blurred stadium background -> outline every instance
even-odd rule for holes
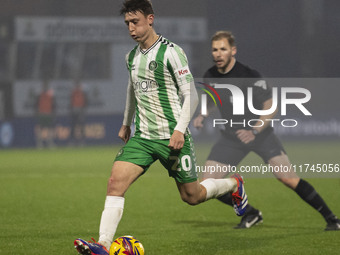
[[[34,130],[36,120],[34,113],[34,101],[41,87],[43,80],[48,79],[56,95],[57,117],[55,127],[55,143],[60,146],[66,145],[70,138],[69,96],[75,79],[80,78],[85,86],[89,101],[86,122],[86,144],[114,144],[118,142],[117,133],[121,123],[124,106],[127,74],[124,62],[124,56],[134,43],[127,33],[124,22],[119,14],[120,0],[1,0],[0,21],[0,148],[27,147],[35,147]],[[188,56],[191,69],[195,77],[201,77],[204,71],[212,65],[210,54],[210,37],[217,30],[232,30],[236,37],[239,50],[237,58],[261,72],[266,77],[324,78],[313,82],[303,80],[301,87],[309,88],[306,83],[313,83],[312,100],[308,106],[313,110],[313,117],[300,131],[288,132],[278,129],[278,134],[287,139],[321,140],[340,139],[340,123],[338,95],[340,91],[338,84],[339,70],[340,30],[338,30],[340,5],[338,0],[288,0],[282,1],[260,0],[216,0],[212,1],[196,0],[153,0],[157,17],[156,30],[184,48]]]
[[[97,238],[98,222],[105,197],[106,182],[113,159],[122,144],[117,137],[125,104],[127,73],[124,61],[125,54],[135,45],[129,37],[119,12],[121,0],[0,0],[0,181],[0,254],[76,254],[71,243],[76,238]],[[287,118],[299,119],[300,126],[294,129],[276,128],[292,161],[296,164],[339,164],[340,132],[339,68],[340,64],[340,2],[336,0],[286,0],[282,1],[264,0],[153,0],[156,16],[156,30],[184,48],[188,56],[191,70],[195,77],[201,77],[204,71],[213,64],[210,55],[210,37],[217,30],[232,30],[237,38],[238,52],[237,59],[258,70],[276,86],[294,86],[308,88],[313,95],[307,106],[314,116],[304,118],[297,109],[289,109]],[[214,200],[197,207],[190,207],[181,201],[175,186],[165,170],[159,171],[160,166],[157,162],[129,191],[123,219],[116,235],[134,234],[141,240],[149,254],[223,254],[227,252],[241,254],[339,254],[339,233],[323,233],[325,224],[321,216],[276,180],[262,178],[247,178],[247,190],[251,203],[263,210],[264,224],[246,231],[235,231],[231,228],[240,221],[231,209]],[[58,147],[52,150],[36,150],[34,102],[46,78],[56,94],[57,113],[55,127],[55,142]],[[86,148],[69,147],[71,120],[69,110],[69,98],[74,81],[80,77],[90,100],[86,118]],[[327,177],[323,178],[310,178],[311,182],[338,216],[340,212],[339,197],[340,178],[338,173],[313,174],[301,177]],[[193,127],[198,163],[203,165],[217,131],[206,126],[199,134]],[[262,163],[253,153],[243,161],[242,165],[254,165]]]

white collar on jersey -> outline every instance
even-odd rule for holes
[[[159,34],[158,33],[159,37],[158,38],[148,49],[144,50],[140,47],[140,44],[139,46],[140,52],[145,55],[155,47],[158,43],[159,42],[163,39],[163,36]]]

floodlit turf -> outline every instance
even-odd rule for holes
[[[233,226],[239,222],[232,209],[216,201],[209,201],[194,208],[182,202],[173,180],[167,176],[167,172],[156,163],[146,174],[135,183],[127,193],[124,214],[116,235],[134,235],[144,244],[147,255],[230,254],[340,254],[340,232],[324,232],[325,223],[320,215],[296,195],[273,178],[246,178],[246,188],[250,203],[261,209],[264,217],[264,224],[247,230],[234,230]],[[89,239],[98,236],[99,222],[105,198],[106,184],[114,157],[119,147],[90,147],[86,148],[58,148],[51,150],[0,150],[0,254],[56,254],[68,255],[77,254],[73,247],[73,240],[77,238]],[[294,163],[340,163],[339,156],[340,143],[287,143],[286,148]],[[340,172],[337,178],[313,178],[307,179],[324,198],[334,212],[340,216]],[[209,146],[196,145],[199,165],[205,160]],[[257,157],[251,155],[241,164],[261,164]]]

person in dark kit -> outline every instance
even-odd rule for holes
[[[282,144],[278,138],[274,133],[274,130],[265,119],[273,119],[277,111],[269,115],[258,116],[246,109],[244,115],[233,115],[232,97],[224,91],[223,92],[216,87],[216,90],[221,97],[223,104],[218,106],[222,119],[232,120],[236,123],[241,123],[245,118],[245,123],[253,119],[264,121],[260,123],[253,123],[253,127],[234,126],[226,125],[219,138],[212,148],[207,160],[204,166],[220,166],[227,170],[231,166],[237,166],[246,155],[252,151],[261,157],[265,162],[271,166],[288,166],[288,170],[291,164]],[[237,85],[244,93],[250,86],[253,90],[253,102],[255,109],[259,109],[266,110],[271,108],[272,104],[272,89],[261,76],[257,71],[252,69],[236,60],[235,56],[237,52],[234,35],[229,31],[218,31],[212,38],[212,54],[215,65],[208,69],[204,75],[204,82],[211,85],[219,83]],[[292,171],[287,173],[281,172],[274,173],[275,177],[293,191],[322,215],[326,222],[326,226],[325,230],[340,230],[340,221],[333,213],[322,198],[308,182],[298,177],[295,172]],[[247,210],[241,221],[235,228],[249,228],[263,221],[262,212],[248,204]],[[204,117],[201,113],[195,118],[193,123],[196,128],[203,128],[203,121],[207,115],[217,108],[213,103],[208,101],[208,114]],[[203,179],[210,178],[223,178],[229,173],[223,172],[216,172],[212,173],[206,172],[203,175]],[[218,198],[222,202],[229,205],[233,205],[229,193]]]

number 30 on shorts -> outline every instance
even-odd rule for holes
[[[174,161],[173,166],[172,164],[171,170],[176,171],[181,171],[181,167],[184,171],[190,171],[192,167],[192,164],[191,159],[189,155],[184,155],[180,158],[177,156],[171,156],[170,155],[169,160]]]

